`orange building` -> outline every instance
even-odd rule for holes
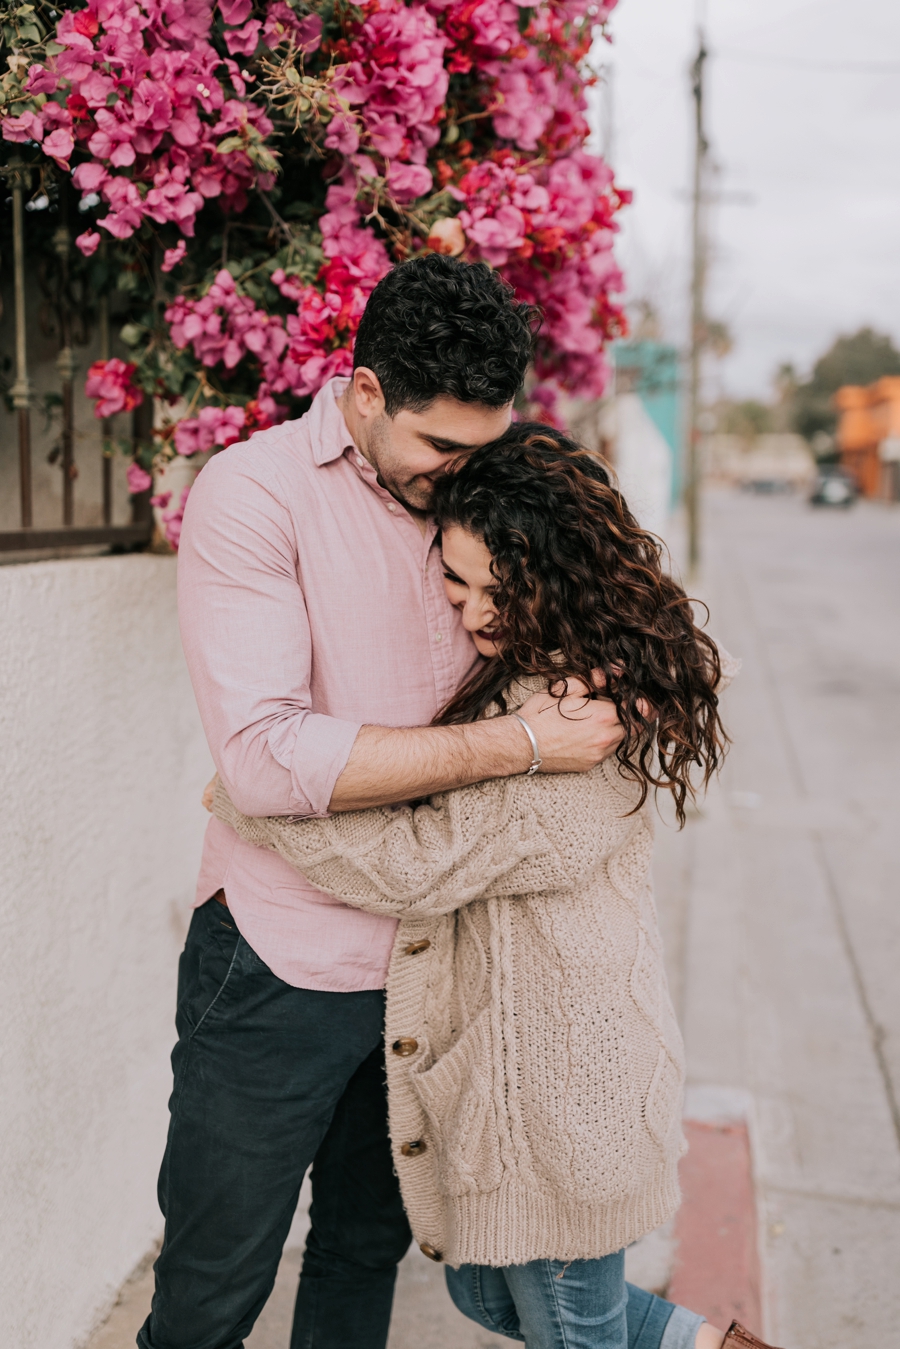
[[[898,462],[900,458],[900,376],[886,376],[867,386],[843,386],[833,397],[839,413],[837,438],[842,464],[855,478],[864,496],[894,500],[898,499]]]

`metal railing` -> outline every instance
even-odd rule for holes
[[[77,475],[74,453],[74,378],[75,370],[71,311],[64,302],[59,309],[60,348],[56,364],[60,379],[61,412],[60,466],[62,474],[62,519],[59,527],[34,527],[31,415],[34,393],[29,375],[26,318],[26,267],[24,221],[24,199],[31,182],[31,166],[17,160],[0,168],[11,191],[13,246],[15,330],[15,379],[9,392],[18,423],[19,529],[0,530],[0,553],[4,553],[110,544],[123,548],[134,548],[150,542],[153,525],[148,493],[132,500],[132,521],[126,525],[113,525],[113,483],[110,421],[101,422],[102,488],[102,525],[75,526],[75,482]],[[58,258],[63,292],[67,288],[71,235],[64,218],[52,240]],[[109,358],[109,303],[104,295],[99,301],[101,359]],[[149,433],[143,426],[145,408],[141,406],[134,422],[135,440]]]

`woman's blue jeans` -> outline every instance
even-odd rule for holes
[[[527,1349],[694,1349],[696,1334],[704,1318],[628,1284],[624,1281],[624,1251],[599,1259],[567,1262],[543,1260],[501,1268],[473,1265],[446,1269],[447,1288],[454,1303],[462,1313],[490,1331],[525,1343]]]

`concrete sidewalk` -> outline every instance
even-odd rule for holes
[[[900,759],[900,511],[863,503],[850,512],[813,510],[797,499],[724,494],[707,498],[703,594],[711,607],[711,630],[745,665],[723,705],[734,746],[722,778],[682,836],[662,833],[657,868],[660,904],[675,995],[686,1039],[691,1087],[733,1087],[749,1093],[761,1233],[766,1334],[786,1349],[849,1349],[900,1343],[900,1122],[897,1105],[900,1082],[900,887],[897,880],[898,766]]]
[[[812,510],[798,499],[716,494],[707,498],[704,582],[697,587],[712,608],[711,630],[745,665],[723,706],[734,743],[724,774],[682,834],[661,828],[656,867],[659,903],[673,992],[686,1037],[692,1098],[706,1100],[720,1091],[748,1102],[760,1228],[765,1335],[786,1349],[859,1349],[900,1344],[900,1119],[896,1108],[900,1083],[900,887],[897,880],[898,764],[900,760],[900,512],[863,503],[849,512]],[[482,1332],[455,1312],[444,1291],[441,1270],[414,1251],[402,1266],[390,1349],[484,1349],[513,1343]],[[295,1242],[286,1250],[276,1289],[247,1349],[286,1349],[300,1252]],[[134,1283],[89,1349],[128,1349],[146,1310],[150,1285],[146,1276]],[[667,1281],[673,1254],[671,1238],[663,1233],[629,1254],[631,1278],[657,1289]]]

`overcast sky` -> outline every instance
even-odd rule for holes
[[[734,353],[711,368],[711,380],[735,396],[767,396],[776,365],[790,359],[804,372],[836,335],[870,323],[900,339],[900,0],[705,0],[705,26],[708,49],[708,132],[719,171],[715,189],[727,199],[712,208],[713,255],[708,309],[727,323],[734,337]],[[691,175],[691,112],[687,71],[694,52],[702,0],[621,0],[612,18],[613,45],[595,49],[595,57],[612,65],[612,159],[620,183],[635,190],[635,204],[623,213],[620,251],[631,298],[647,297],[661,310],[668,338],[682,341],[688,276],[688,205],[685,198]]]

